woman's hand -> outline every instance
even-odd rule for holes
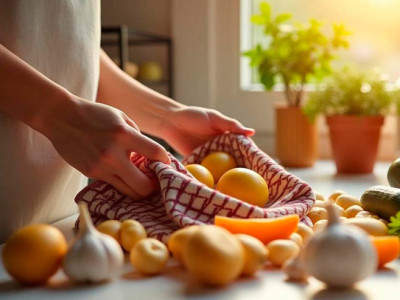
[[[175,149],[184,155],[188,154],[197,147],[216,136],[226,132],[230,132],[242,134],[247,136],[251,136],[255,133],[254,129],[244,127],[241,123],[234,119],[228,117],[215,110],[198,107],[182,107],[170,114],[168,118],[164,123],[160,136],[164,139]]]
[[[87,176],[105,181],[113,185],[116,189],[134,199],[139,199],[154,193],[156,186],[153,181],[143,174],[130,160],[131,153],[136,152],[150,159],[169,163],[170,161],[166,151],[162,146],[140,133],[138,126],[122,112],[105,104],[93,103],[71,95],[69,101],[64,102],[64,106],[53,109],[44,119],[41,132],[50,139],[58,153],[62,156],[65,161]]]

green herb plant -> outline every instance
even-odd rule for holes
[[[292,17],[289,13],[284,13],[273,17],[271,11],[271,6],[263,1],[260,5],[261,14],[252,16],[252,23],[264,27],[264,35],[268,46],[265,48],[259,43],[252,49],[244,53],[243,55],[250,58],[250,66],[258,70],[259,77],[266,90],[272,90],[276,83],[283,82],[285,89],[285,94],[288,105],[291,106],[299,107],[303,97],[304,86],[311,80],[321,80],[332,71],[331,66],[331,62],[334,58],[333,53],[340,48],[348,48],[349,44],[346,37],[350,34],[343,25],[333,25],[333,34],[330,38],[322,32],[322,25],[319,21],[312,19],[307,23],[292,22],[288,24]]]
[[[388,224],[389,232],[390,235],[395,235],[400,236],[400,211],[395,215],[397,216],[392,216],[390,219],[391,222]]]
[[[345,67],[335,72],[327,79],[325,83],[320,85],[318,90],[310,94],[309,98],[303,107],[303,111],[312,121],[317,115],[322,114],[330,116],[337,115],[377,116],[387,114],[399,93],[387,89],[388,84],[380,72],[374,71],[363,71],[349,67]]]

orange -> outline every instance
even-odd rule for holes
[[[222,175],[231,169],[236,168],[236,164],[235,160],[230,154],[223,152],[216,152],[211,154],[210,154],[203,159],[201,163],[201,165],[208,169],[211,173],[213,176],[215,182],[218,182]]]
[[[189,272],[201,282],[209,285],[218,286],[225,285],[239,277],[243,269],[245,262],[245,251],[239,239],[223,228],[211,225],[201,227],[191,235],[184,248],[182,253],[184,264]]]
[[[104,222],[103,222],[96,227],[96,229],[100,232],[108,235],[112,237],[119,243],[121,243],[121,222],[117,220],[108,220]]]
[[[176,231],[169,237],[168,242],[168,248],[171,253],[172,253],[173,257],[183,264],[182,251],[192,234],[198,230],[199,230],[200,226],[196,225],[192,225],[178,230]]]
[[[264,207],[268,200],[269,193],[267,184],[261,175],[251,170],[244,168],[236,168],[231,170],[230,170],[223,175],[217,185],[217,190],[218,190],[225,194],[241,200],[250,204],[259,206]]]
[[[213,176],[208,169],[201,165],[197,164],[190,164],[184,167],[200,182],[213,189],[214,187],[214,180]]]
[[[370,239],[374,245],[378,255],[378,261],[379,267],[382,267],[387,263],[396,259],[399,255],[400,251],[400,247],[399,238],[396,236],[382,236],[378,237],[374,236],[370,236]]]
[[[234,234],[245,234],[250,235],[258,239],[265,244],[277,239],[289,239],[291,234],[296,231],[299,220],[299,216],[295,214],[276,218],[258,218],[246,219],[232,218],[220,216],[216,216],[214,221],[216,225],[224,228]]]
[[[7,241],[4,247],[2,256],[4,266],[8,273],[18,281],[27,284],[38,284],[45,283],[50,277],[56,273],[67,251],[67,243],[62,233],[56,228],[52,226],[44,224],[35,224],[23,228],[14,233]]]

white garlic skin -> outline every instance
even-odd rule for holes
[[[352,226],[339,224],[338,215],[333,211],[332,207],[328,207],[329,211],[329,222],[325,230],[318,232],[311,238],[306,246],[304,259],[306,272],[312,276],[325,283],[332,288],[347,288],[364,279],[376,271],[377,261],[377,256],[374,248],[367,235],[360,229]]]
[[[81,224],[78,236],[75,241],[69,249],[63,261],[63,267],[64,271],[69,278],[76,282],[100,282],[110,280],[117,275],[124,262],[124,254],[119,244],[111,237],[96,230],[93,225],[86,207],[83,209],[80,205],[81,215]],[[86,209],[86,213],[81,211]]]
[[[282,268],[285,273],[288,277],[288,280],[293,281],[299,281],[306,282],[309,276],[306,271],[305,269],[304,258],[304,250],[300,250],[302,251],[296,256],[287,260],[283,265]]]

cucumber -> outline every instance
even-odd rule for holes
[[[398,158],[392,163],[388,171],[387,176],[388,181],[391,187],[400,188],[400,158]]]
[[[395,215],[400,209],[400,189],[395,188],[386,186],[380,186],[374,186],[365,191],[360,200],[362,205],[363,209],[375,214],[384,219],[390,221],[390,217]]]

